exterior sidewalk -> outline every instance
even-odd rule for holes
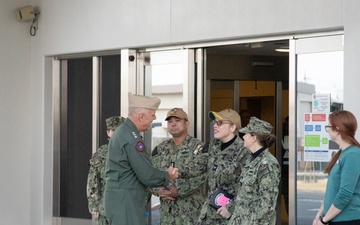
[[[298,171],[297,174],[297,189],[300,190],[304,191],[308,191],[325,192],[327,181],[327,174],[326,174],[321,171],[310,171],[306,172],[302,171]]]

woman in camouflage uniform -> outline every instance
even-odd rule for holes
[[[276,221],[276,206],[279,190],[278,188],[281,174],[279,164],[275,157],[269,152],[268,147],[271,147],[275,141],[275,136],[271,134],[272,127],[270,124],[255,117],[251,117],[250,121],[247,127],[240,129],[240,132],[245,133],[244,137],[244,146],[252,152],[252,155],[245,164],[239,179],[239,184],[235,201],[235,209],[232,215],[230,213],[226,213],[227,218],[231,217],[228,225],[253,225],[257,224],[266,225],[275,225]]]
[[[103,200],[103,196],[104,192],[106,179],[105,168],[106,157],[108,152],[108,144],[104,144],[95,152],[90,160],[90,167],[87,180],[87,195],[89,212],[94,216],[97,221],[98,225],[108,225],[107,221],[105,217]],[[108,118],[105,120],[107,128],[107,136],[110,138],[113,132],[116,128],[122,124],[125,118],[117,116]]]
[[[209,112],[209,118],[213,121],[214,135],[214,141],[209,146],[208,152],[209,156],[207,173],[208,185],[208,197],[202,207],[201,213],[198,221],[198,225],[218,225],[227,224],[228,220],[221,216],[222,213],[220,209],[216,210],[209,205],[209,199],[216,189],[217,187],[221,187],[223,190],[232,195],[236,195],[236,178],[239,177],[241,171],[242,163],[249,155],[249,151],[243,147],[243,141],[239,136],[238,130],[241,128],[240,116],[237,112],[231,109],[226,109],[219,112]],[[226,207],[228,211],[233,212],[234,206],[231,201]]]

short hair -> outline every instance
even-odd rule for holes
[[[128,116],[132,116],[137,115],[141,113],[148,114],[152,109],[143,108],[137,107],[129,107],[128,112]]]

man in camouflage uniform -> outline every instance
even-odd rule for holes
[[[194,224],[198,217],[198,211],[205,200],[205,185],[206,175],[207,155],[202,152],[203,144],[197,139],[188,135],[188,128],[190,124],[186,113],[180,108],[174,108],[169,110],[166,117],[168,132],[172,135],[172,139],[164,141],[154,148],[151,159],[154,166],[165,169],[173,162],[181,173],[182,177],[175,181],[171,182],[169,186],[160,188],[153,189],[154,195],[159,196],[161,204],[160,207],[160,225],[181,225]]]
[[[108,151],[108,144],[104,144],[95,152],[90,160],[90,167],[87,180],[87,195],[89,212],[94,216],[97,221],[98,225],[108,225],[105,215],[104,211],[103,196],[105,187],[106,177],[105,170],[105,166],[106,158]],[[110,138],[113,132],[116,128],[122,124],[125,118],[117,116],[108,118],[105,120],[107,128],[107,136]]]
[[[240,130],[240,132],[245,133],[244,138],[244,146],[252,152],[252,155],[245,164],[239,180],[239,185],[235,202],[235,208],[228,225],[253,225],[257,224],[266,225],[276,225],[276,207],[279,190],[279,185],[281,173],[279,164],[277,160],[268,150],[275,141],[275,137],[271,133],[272,127],[270,124],[255,117],[251,117],[248,126]]]
[[[209,157],[207,169],[208,181],[208,197],[202,207],[199,219],[197,225],[226,225],[230,221],[222,216],[222,212],[213,208],[209,204],[209,200],[217,187],[221,187],[225,191],[230,194],[236,196],[236,186],[237,180],[240,175],[242,169],[243,163],[250,155],[249,151],[243,147],[243,141],[239,136],[238,130],[241,128],[241,122],[239,114],[235,111],[231,109],[226,109],[219,112],[209,112],[209,118],[213,121],[214,135],[214,141],[210,144],[208,152]],[[229,212],[233,212],[234,208],[234,202],[230,202],[225,206]]]

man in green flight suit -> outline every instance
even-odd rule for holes
[[[128,117],[120,127],[115,131],[110,140],[108,156],[106,166],[105,208],[105,213],[110,225],[143,225],[147,224],[145,212],[149,191],[148,187],[155,187],[168,186],[170,182],[181,176],[177,169],[171,166],[165,171],[155,168],[151,165],[150,157],[143,142],[140,132],[150,129],[152,121],[156,119],[156,111],[161,102],[159,98],[136,95],[129,93],[129,108]]]
[[[90,161],[90,165],[87,182],[87,195],[89,212],[94,216],[96,221],[98,225],[107,225],[108,223],[105,216],[103,200],[106,180],[105,169],[105,164],[108,151],[108,144],[104,144],[94,153]],[[107,135],[109,139],[111,137],[115,129],[123,123],[125,119],[124,117],[116,116],[105,119],[105,123],[106,121]]]

